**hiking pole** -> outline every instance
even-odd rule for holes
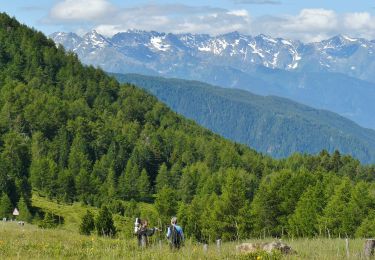
[[[157,231],[159,231],[158,236],[158,241],[160,251],[162,249],[162,245],[161,234],[163,229],[162,228],[161,220],[159,218],[158,220],[158,226],[161,228]]]

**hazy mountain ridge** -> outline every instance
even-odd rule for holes
[[[304,43],[297,41],[279,38],[273,38],[262,34],[255,37],[234,32],[213,37],[205,34],[178,34],[151,32],[131,30],[117,34],[110,38],[104,37],[94,30],[81,37],[72,33],[54,33],[50,37],[67,48],[76,52],[90,56],[97,54],[92,50],[99,50],[104,51],[108,48],[112,48],[127,58],[149,58],[149,62],[171,65],[173,60],[190,57],[198,62],[204,62],[211,63],[224,60],[235,68],[248,72],[256,65],[292,71],[318,71],[342,73],[365,80],[374,81],[371,76],[374,69],[375,46],[374,41],[358,38],[351,38],[342,34],[323,41],[314,43]],[[152,64],[146,64],[148,68],[155,69],[155,72],[160,73]],[[171,67],[170,73],[176,69],[176,65]],[[169,71],[161,71],[163,75]],[[170,57],[177,54],[178,57]]]
[[[132,74],[123,75],[119,74],[114,74],[120,81],[133,83],[149,91],[177,112],[196,121],[200,124],[232,140],[252,146],[257,150],[278,157],[287,157],[295,152],[310,153],[316,153],[324,149],[332,152],[337,149],[343,152],[354,156],[364,162],[372,162],[375,155],[375,131],[368,129],[362,128],[353,122],[332,112],[312,108],[287,99],[273,96],[266,97],[260,96],[241,90],[216,87],[201,82],[155,77],[150,77]]]

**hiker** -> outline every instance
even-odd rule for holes
[[[138,241],[138,245],[141,247],[146,247],[148,244],[149,243],[148,238],[154,234],[154,233],[159,229],[155,227],[150,229],[148,227],[148,221],[146,220],[139,220],[137,217],[135,225],[136,223],[135,233],[137,236]]]
[[[178,225],[177,224],[177,218],[175,217],[174,216],[171,220],[171,226],[168,227],[167,233],[167,237],[170,241],[171,248],[174,249],[179,249],[184,240],[184,237],[182,228]]]

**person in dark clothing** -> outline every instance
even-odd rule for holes
[[[146,247],[149,243],[149,237],[150,237],[159,229],[155,227],[153,228],[148,228],[148,221],[146,220],[140,220],[140,224],[139,222],[137,227],[137,220],[136,222],[135,233],[137,236],[138,241],[138,245],[141,247]]]

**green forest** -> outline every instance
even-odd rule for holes
[[[326,110],[316,109],[287,99],[274,96],[259,96],[243,90],[217,87],[197,81],[191,81],[133,74],[113,74],[120,82],[131,83],[143,88],[171,107],[174,111],[194,120],[203,126],[231,140],[248,145],[252,148],[276,158],[285,158],[296,152],[315,154],[325,149],[331,153],[338,149],[342,154],[348,154],[358,159],[363,163],[375,163],[375,130],[363,128],[351,121],[335,113]]]
[[[227,240],[250,237],[275,236],[308,237],[312,236],[353,237],[375,236],[375,166],[362,165],[354,158],[342,155],[337,151],[330,153],[323,151],[316,155],[294,154],[286,159],[276,160],[248,148],[225,139],[176,114],[150,94],[133,85],[119,83],[100,69],[83,66],[75,54],[69,53],[39,32],[22,24],[2,12],[0,21],[0,217],[9,216],[13,207],[18,206],[30,219],[37,216],[30,199],[33,192],[64,203],[79,202],[97,207],[107,206],[110,211],[128,216],[135,212],[121,206],[142,202],[153,204],[161,221],[167,224],[172,215],[177,215],[186,235],[200,241],[208,241],[220,238]]]

